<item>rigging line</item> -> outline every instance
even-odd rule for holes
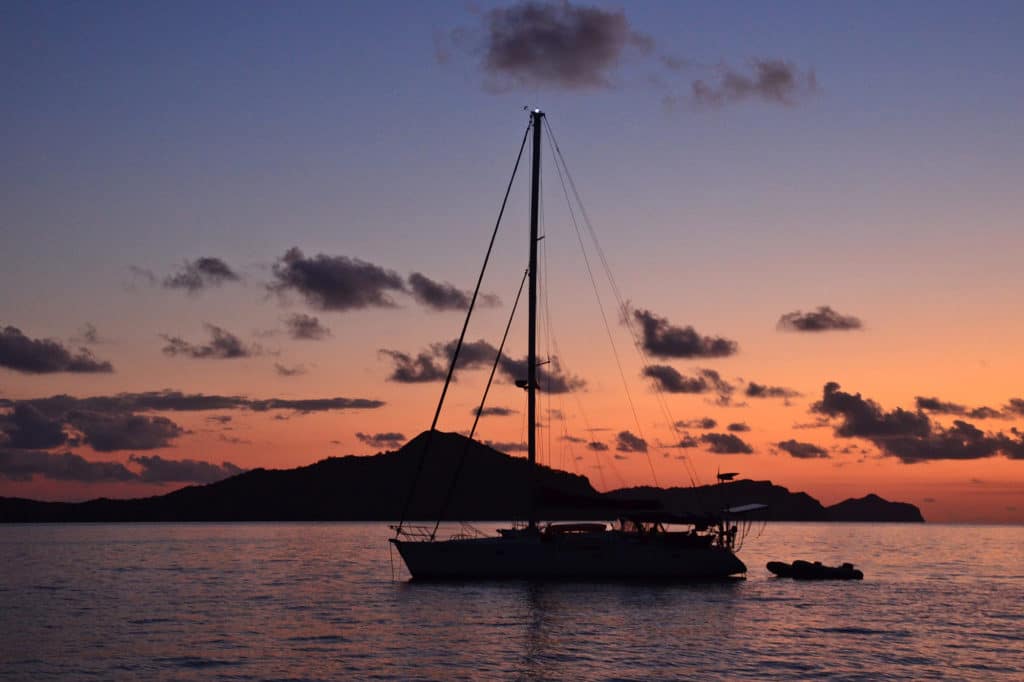
[[[524,133],[520,148],[498,215],[475,288],[467,310],[463,326],[455,348],[445,381],[428,434],[421,450],[414,476],[407,496],[403,506],[396,534],[400,534],[424,465],[426,455],[430,448],[448,388],[452,379],[458,358],[489,260],[515,178],[518,170],[529,133],[532,125],[532,118]]]
[[[601,315],[623,385],[624,390],[632,413],[639,437],[643,440],[643,432],[635,405],[631,395],[622,365],[604,309],[600,294],[583,241],[571,202],[569,198],[559,161],[561,159],[561,166],[565,165],[560,152],[556,152],[557,146],[549,123],[548,125],[549,139],[555,160],[555,167],[559,177],[587,270],[598,304]],[[645,452],[655,485],[659,485],[652,459],[649,452]],[[566,175],[568,175],[568,170],[566,166]]]
[[[500,344],[497,351],[480,403],[477,409],[473,423],[447,492],[440,512],[430,537],[434,539],[440,523],[447,511],[460,475],[467,457],[470,445],[483,412],[487,397],[502,356],[503,351],[528,274],[527,270],[523,276]]]
[[[550,122],[545,120],[551,142],[555,148],[556,165],[560,161],[579,207],[587,230],[594,244],[608,280],[619,307],[620,313],[629,332],[633,344],[645,367],[651,363],[649,357],[643,348],[629,314],[629,308],[622,295],[585,207],[553,132]],[[664,391],[658,383],[652,381],[656,394],[656,400],[670,427],[678,436],[682,434],[664,396]],[[683,453],[687,473],[692,485],[697,486],[700,478],[689,456]]]
[[[617,302],[622,319],[629,332],[631,340],[644,366],[650,366],[650,358],[640,342],[639,337],[631,319],[629,307],[622,294],[585,206],[553,132],[550,122],[545,121],[551,139],[555,149],[556,160],[560,160],[582,215],[584,223],[602,263],[604,271]],[[683,436],[668,404],[664,391],[659,383],[652,380],[651,383],[655,389],[656,401],[670,429],[678,436]],[[698,485],[700,478],[688,454],[683,453],[684,468],[694,488]]]

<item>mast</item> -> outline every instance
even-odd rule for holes
[[[533,128],[530,235],[529,252],[529,281],[528,366],[527,388],[528,394],[528,461],[530,465],[530,485],[529,528],[533,529],[537,526],[536,493],[536,384],[537,367],[536,344],[537,302],[537,266],[540,183],[541,142],[543,112],[535,108],[531,113],[531,124]]]

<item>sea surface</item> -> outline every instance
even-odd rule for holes
[[[753,527],[739,554],[750,569],[746,579],[717,584],[511,583],[422,584],[410,582],[399,555],[390,553],[386,524],[318,523],[244,523],[236,524],[0,525],[0,680],[187,679],[205,680],[514,679],[532,680],[883,679],[1024,680],[1024,527],[777,523]],[[797,558],[855,562],[866,574],[863,582],[802,582],[773,578],[764,567],[767,560]],[[500,524],[480,522],[479,529],[491,530]]]

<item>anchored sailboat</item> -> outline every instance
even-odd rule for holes
[[[403,521],[394,527],[396,535],[391,539],[415,579],[657,579],[668,580],[725,578],[746,572],[746,566],[735,554],[737,527],[726,520],[728,514],[683,516],[649,511],[628,513],[614,523],[543,523],[538,517],[535,485],[526,526],[498,530],[497,536],[469,536],[461,533],[445,539],[437,538],[440,520],[433,528],[407,526]],[[528,285],[528,346],[526,379],[516,383],[527,390],[527,449],[529,466],[536,468],[537,391],[538,387],[537,332],[537,272],[541,145],[544,113],[533,109],[524,142],[532,131],[532,153]],[[473,306],[472,302],[450,365],[448,375],[422,457],[426,456],[445,395],[455,367]]]

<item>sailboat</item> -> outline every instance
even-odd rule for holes
[[[632,511],[611,523],[546,523],[537,517],[537,504],[531,502],[527,524],[498,530],[495,537],[459,534],[446,538],[438,538],[439,523],[432,528],[407,526],[403,521],[394,527],[395,535],[390,539],[414,579],[502,580],[506,579],[633,580],[695,580],[722,579],[746,573],[746,566],[735,554],[737,527],[728,520],[728,514],[680,516],[658,511]],[[532,130],[532,155],[529,238],[527,378],[516,383],[527,391],[527,459],[536,472],[538,363],[537,350],[538,221],[540,198],[540,167],[544,113],[534,108],[519,154]],[[441,402],[452,376],[466,329],[466,325],[455,349],[441,398]],[[434,434],[441,403],[427,436]],[[536,483],[531,494],[537,496]]]

